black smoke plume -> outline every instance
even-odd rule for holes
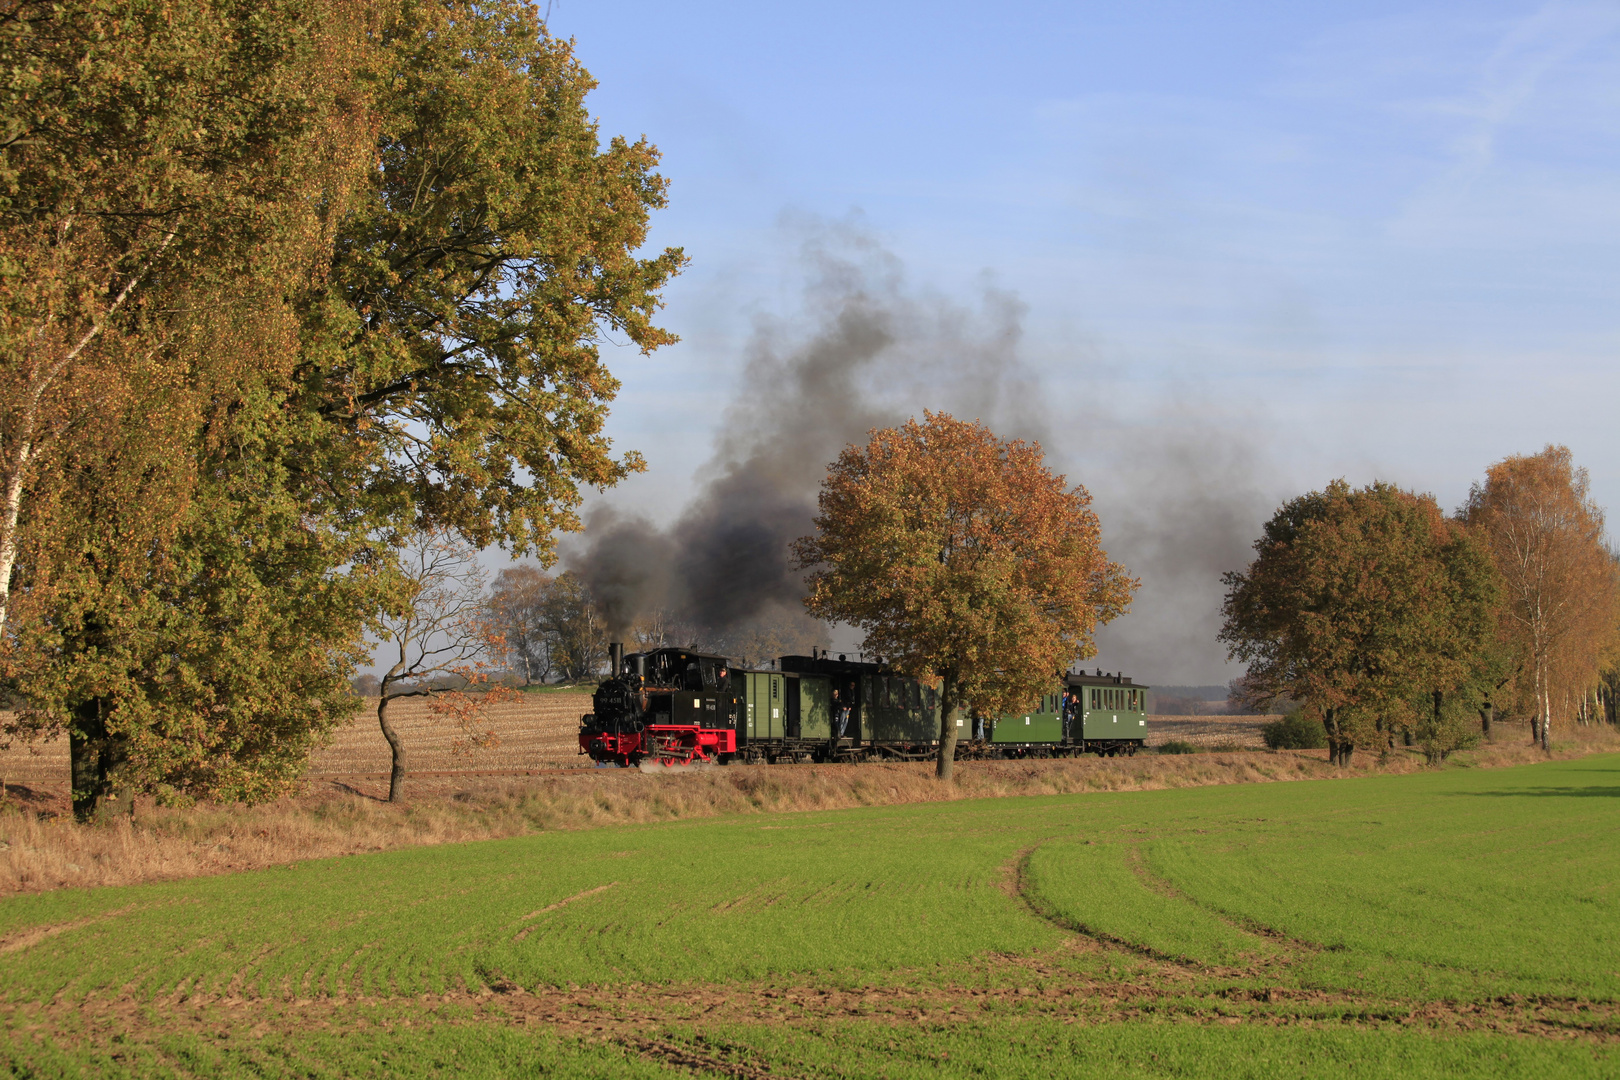
[[[898,261],[855,228],[821,228],[802,248],[808,281],[798,325],[766,320],[756,326],[735,398],[724,414],[714,454],[699,473],[697,494],[670,524],[602,507],[588,515],[583,542],[564,555],[569,566],[591,584],[613,633],[628,636],[636,624],[656,623],[675,644],[696,644],[754,657],[828,644],[829,630],[803,611],[803,579],[790,560],[790,542],[813,531],[817,492],[828,466],[847,445],[864,442],[869,430],[896,424],[930,409],[983,420],[1003,436],[1038,437],[1044,432],[1044,410],[1017,356],[1023,308],[1007,294],[987,287],[977,310],[907,290]]]
[[[1170,394],[1144,394],[1141,382],[1095,358],[1080,359],[1053,376],[1056,394],[1033,377],[1018,357],[1024,310],[1015,297],[988,287],[974,308],[909,289],[897,259],[854,228],[825,226],[803,246],[806,284],[798,317],[758,323],[710,460],[699,472],[696,494],[671,523],[600,507],[588,516],[584,538],[564,551],[567,564],[590,583],[615,636],[632,640],[635,626],[652,639],[754,659],[830,644],[831,631],[804,612],[802,579],[789,560],[789,543],[812,530],[818,489],[829,462],[875,427],[891,426],[930,409],[984,422],[1000,435],[1041,441],[1053,466],[1093,492],[1107,552],[1143,582],[1128,614],[1098,633],[1099,656],[1087,662],[1150,683],[1219,683],[1237,674],[1217,640],[1224,571],[1246,567],[1261,523],[1287,494],[1257,418],[1188,383]]]

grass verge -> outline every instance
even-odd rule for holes
[[[1325,752],[1201,752],[1190,755],[959,763],[954,783],[938,784],[928,763],[827,766],[731,766],[690,771],[584,770],[534,777],[441,777],[411,780],[412,800],[399,806],[378,799],[387,784],[334,780],[310,781],[302,796],[259,806],[205,805],[182,809],[140,804],[135,819],[81,827],[22,788],[0,803],[0,894],[171,880],[344,855],[566,830],[755,813],[835,809],[1002,797],[1165,789],[1409,773],[1426,768],[1420,755],[1400,750],[1385,758],[1361,753],[1350,770],[1328,766]],[[1458,757],[1452,766],[1501,767],[1547,759],[1531,746],[1499,743]],[[1554,747],[1554,760],[1620,749],[1620,733],[1600,726],[1578,732]]]

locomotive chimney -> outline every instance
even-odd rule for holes
[[[610,677],[616,677],[620,675],[622,666],[624,647],[622,643],[616,642],[609,644],[610,664]]]

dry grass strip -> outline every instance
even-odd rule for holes
[[[954,783],[939,784],[927,763],[715,767],[681,772],[577,769],[526,776],[449,775],[411,781],[409,802],[395,806],[379,800],[387,789],[383,780],[310,780],[301,795],[253,807],[209,804],[181,810],[139,803],[136,817],[98,826],[78,826],[64,815],[65,789],[19,788],[0,808],[0,894],[185,878],[339,855],[572,829],[740,814],[820,810],[979,798],[1152,789],[1325,778],[1420,770],[1423,759],[1410,754],[1360,755],[1350,770],[1329,767],[1324,750],[959,763]],[[1554,751],[1557,758],[1620,750],[1620,733],[1601,727],[1578,731]],[[1545,760],[1538,750],[1515,743],[1492,745],[1469,755],[1475,765],[1493,767]]]

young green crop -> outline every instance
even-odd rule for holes
[[[1035,1075],[1053,1044],[1077,1061],[1147,1058],[1162,1075],[1261,1075],[1253,1061],[1305,1061],[1318,1076],[1354,1060],[1357,1075],[1456,1074],[1582,1075],[1615,1063],[1602,1047],[1509,1036],[1314,1029],[1305,1025],[1382,1024],[1421,1008],[1462,1013],[1507,999],[1564,1002],[1613,1041],[1620,970],[1620,756],[1493,771],[1459,769],[1398,777],[951,803],[680,822],[396,851],[177,883],[17,897],[0,902],[1,1008],[14,1071],[99,1071],[74,1040],[23,1035],[36,1013],[118,998],[170,1008],[175,1001],[242,998],[265,1010],[310,1000],[353,1011],[357,997],[411,1007],[414,996],[493,987],[619,986],[635,1002],[639,986],[750,987],[888,988],[964,1005],[946,1029],[876,1020],[848,1029],[851,1046],[875,1040],[870,1071],[904,1076],[928,1046],[994,1073]],[[1071,985],[1159,986],[1124,1020],[1095,995],[1007,1004],[984,990],[1044,979],[1004,957],[1062,956]],[[733,1037],[794,1073],[837,1070],[805,1029],[728,1023]],[[591,1075],[599,1051],[563,1040],[553,1045],[560,1075]],[[124,1059],[205,1051],[172,1032],[132,1044]],[[487,1030],[491,1055],[507,1044],[480,1015],[432,1037],[454,1041]],[[323,1057],[303,1033],[283,1033],[286,1061]],[[253,1071],[211,1042],[210,1074]],[[1078,929],[1104,942],[1100,948],[1066,949]],[[510,1072],[491,1056],[463,1072]],[[1246,1022],[1234,1033],[1208,1027],[1221,1018]],[[1197,1022],[1187,1029],[1157,1022],[1177,1015]],[[885,1059],[887,1038],[912,1049]],[[263,1075],[297,1071],[271,1062]]]
[[[1013,1018],[966,1023],[944,1020],[898,1029],[890,1023],[842,1022],[810,1029],[755,1025],[710,1029],[707,1038],[747,1049],[796,1076],[865,1076],[901,1080],[944,1080],[993,1077],[999,1080],[1050,1080],[1053,1076],[1108,1080],[1130,1077],[1217,1077],[1221,1080],[1447,1080],[1458,1077],[1547,1080],[1612,1075],[1613,1057],[1588,1045],[1473,1035],[1444,1038],[1387,1030],[1271,1028],[1258,1025],[1214,1027],[1158,1021],[1080,1025],[1057,1020]]]

